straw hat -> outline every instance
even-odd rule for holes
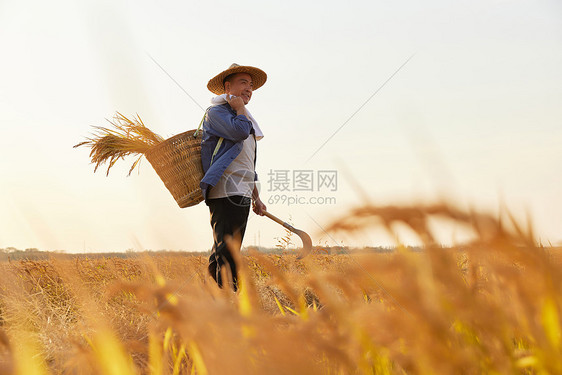
[[[239,73],[248,73],[252,77],[253,85],[253,90],[256,90],[264,84],[267,80],[267,76],[265,72],[260,69],[250,66],[241,66],[235,63],[233,63],[228,69],[220,73],[209,81],[207,87],[210,91],[218,95],[225,93],[224,85],[224,81],[226,77],[232,74]]]

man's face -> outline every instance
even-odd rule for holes
[[[243,104],[248,104],[252,96],[253,88],[252,78],[249,74],[245,73],[238,73],[225,82],[225,92],[228,94],[241,97],[245,103]]]

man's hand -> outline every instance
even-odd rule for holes
[[[264,216],[264,214],[266,211],[266,207],[259,197],[254,199],[253,200],[252,204],[253,210],[257,215]]]
[[[243,99],[240,97],[233,96],[231,97],[227,93],[226,98],[226,100],[231,107],[237,114],[238,115],[244,115],[246,114],[245,109],[245,105]]]

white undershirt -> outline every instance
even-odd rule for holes
[[[248,197],[252,197],[254,185],[254,179],[255,173],[254,164],[256,144],[255,134],[250,134],[243,142],[243,146],[240,153],[228,166],[216,185],[209,190],[208,198],[221,198],[234,195],[240,195]]]

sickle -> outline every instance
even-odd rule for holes
[[[305,232],[301,230],[297,229],[273,215],[266,211],[264,211],[264,215],[281,225],[290,231],[298,235],[301,239],[303,243],[303,248],[301,252],[297,257],[298,260],[302,259],[309,254],[312,250],[312,241],[310,236]]]

